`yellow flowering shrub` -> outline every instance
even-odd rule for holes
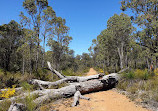
[[[101,73],[104,73],[103,69],[99,69],[100,74]]]
[[[5,88],[6,90],[5,91],[1,91],[0,98],[9,98],[14,95],[16,90],[15,89],[15,85],[13,85],[12,88]]]
[[[106,75],[110,74],[106,71],[105,74]]]
[[[139,69],[136,69],[134,72],[134,77],[138,79],[148,79],[149,77],[150,76],[152,75],[149,75],[149,74],[147,69],[143,70]]]
[[[158,68],[154,70],[155,75],[157,75],[158,77]]]

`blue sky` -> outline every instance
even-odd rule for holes
[[[115,14],[119,14],[123,11],[120,10],[120,1],[122,0],[49,0],[49,5],[52,6],[58,16],[59,16],[66,19],[66,25],[71,28],[70,29],[69,35],[73,37],[73,39],[71,43],[70,44],[70,48],[74,50],[75,51],[75,55],[80,54],[84,52],[88,52],[88,48],[92,45],[92,40],[96,38],[100,33],[101,31],[105,29],[107,24],[106,24],[108,19]],[[4,24],[9,23],[10,20],[14,20],[18,22],[19,22],[19,17],[20,11],[24,11],[25,12],[22,6],[22,4],[23,0],[0,0],[0,25]],[[128,12],[126,12],[126,14],[131,14]]]

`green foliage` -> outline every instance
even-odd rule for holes
[[[65,70],[62,71],[63,74],[67,76],[83,76],[83,74],[88,72],[89,70],[89,68],[87,67],[83,67],[85,68],[79,69],[75,71],[73,69],[69,68]]]
[[[69,68],[70,69],[63,70],[62,73],[67,76],[75,76],[75,71],[74,73],[73,69]]]
[[[108,72],[115,72],[119,70],[119,68],[121,69],[127,65],[127,62],[125,62],[125,59],[127,55],[129,59],[130,57],[127,53],[131,51],[129,43],[133,40],[132,39],[131,35],[134,30],[134,27],[133,27],[129,16],[123,13],[119,14],[121,15],[114,14],[114,16],[110,17],[110,18],[107,23],[107,29],[104,30],[97,36],[97,40],[93,40],[93,43],[91,47],[90,46],[91,52],[91,53],[95,61],[94,62],[95,64],[96,62],[98,66],[104,69],[106,66],[108,70]],[[93,50],[92,52],[92,48],[93,46]]]
[[[11,104],[11,101],[9,100],[5,100],[2,102],[0,102],[0,111],[8,111],[9,108]]]
[[[135,78],[138,78],[146,80],[149,78],[149,74],[146,68],[145,70],[136,69],[134,73],[135,73]]]
[[[9,71],[15,71],[19,70],[19,67],[20,69],[18,62],[19,64],[20,60],[18,58],[20,54],[16,52],[17,49],[20,44],[20,37],[22,32],[21,31],[21,26],[15,21],[13,20],[8,23],[9,24],[4,24],[0,26],[0,36],[1,34],[0,41],[0,62],[1,60],[0,67],[1,67],[6,70]]]
[[[158,38],[157,34],[158,30],[158,22],[157,15],[158,17],[157,9],[157,5],[158,1],[156,0],[122,0],[121,5],[121,9],[124,11],[128,9],[132,10],[133,12],[133,16],[131,17],[134,23],[135,23],[143,30],[138,32],[135,36],[135,37],[137,41],[136,41],[139,46],[143,47],[143,50],[141,54],[143,54],[142,58],[143,57],[145,56],[145,60],[148,59],[147,61],[151,63],[150,64],[153,63],[157,66],[157,62],[158,58],[157,54],[158,52]],[[149,63],[147,64],[149,65]],[[152,61],[149,61],[150,60]]]
[[[146,68],[145,70],[136,69],[135,71],[133,70],[134,71],[130,71],[127,73],[123,73],[122,77],[126,78],[127,79],[140,79],[145,80],[150,79],[148,78],[152,76],[151,75]]]
[[[50,80],[50,76],[51,78],[52,74],[50,74],[48,70],[44,69],[38,69],[37,72],[34,72],[35,77],[41,80],[45,80],[46,81]]]
[[[35,94],[33,95],[29,95],[24,98],[23,99],[19,98],[16,99],[16,103],[21,103],[25,105],[26,107],[26,111],[35,111],[37,107],[37,104],[34,103],[34,100],[39,97],[39,96]]]
[[[21,88],[22,86],[24,90],[32,91],[33,89],[33,85],[31,85],[26,82],[23,82],[20,84]]]
[[[131,71],[127,73],[123,73],[123,77],[129,79],[134,79],[135,77],[135,73],[132,71]]]
[[[35,111],[36,105],[33,101],[36,97],[36,95],[32,96],[27,96],[25,99],[25,104],[27,108],[28,111]]]
[[[127,76],[123,76],[123,77],[120,81],[117,86],[117,88],[121,90],[126,91],[128,92],[128,96],[133,100],[139,98],[143,101],[148,102],[152,101],[156,101],[157,103],[158,99],[157,93],[158,89],[157,87],[158,83],[158,77],[156,76],[152,77],[148,77],[146,81],[146,79],[144,79],[146,71],[144,70],[138,70],[138,69],[131,74],[134,74],[135,75],[134,78],[128,78]]]
[[[117,88],[122,90],[125,91],[127,89],[128,85],[128,81],[125,81],[124,80],[120,81],[117,85]]]

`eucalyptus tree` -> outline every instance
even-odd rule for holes
[[[67,53],[69,48],[69,46],[68,48],[70,42],[72,39],[73,38],[68,35],[69,27],[66,26],[66,20],[61,18],[62,17],[57,17],[55,18],[55,22],[54,33],[53,31],[54,36],[49,38],[47,45],[50,47],[53,52],[53,62],[56,69],[60,69],[60,65],[62,64],[63,60],[64,59],[62,59],[66,52]]]
[[[36,42],[36,38],[32,35],[34,35],[34,32],[31,30],[27,29],[23,28],[25,29],[22,29],[22,37],[20,41],[22,45],[18,47],[17,52],[21,53],[22,55],[22,69],[23,75],[25,71],[29,72],[31,75],[33,70],[35,63],[34,65],[36,58],[35,60],[36,56],[36,51],[37,45],[35,44]]]
[[[123,13],[119,14],[121,15],[114,14],[114,16],[113,16],[108,20],[107,25],[107,29],[110,30],[111,30],[112,34],[111,32],[112,37],[110,37],[114,40],[111,43],[111,45],[115,45],[114,48],[117,49],[118,54],[120,59],[120,68],[122,69],[125,65],[125,57],[127,57],[127,52],[126,50],[130,41],[130,37],[134,28],[133,28],[130,17],[127,15]]]
[[[25,19],[25,21],[27,20],[29,21],[29,25],[34,32],[35,32],[34,35],[36,38],[37,51],[36,58],[36,65],[35,69],[37,70],[38,68],[39,58],[40,46],[40,42],[41,22],[43,11],[45,9],[48,7],[48,1],[46,0],[24,0],[23,5],[23,6],[26,11],[28,15],[29,16],[24,16],[24,13],[21,13],[21,17],[22,15]]]
[[[17,51],[16,53],[17,48],[21,45],[20,41],[22,33],[21,28],[21,26],[15,21],[13,20],[11,21],[7,24],[1,25],[0,28],[0,62],[1,60],[0,64],[2,68],[9,71],[12,70],[18,70],[20,69],[20,65],[19,64],[21,61],[22,60],[18,58],[21,56]]]
[[[129,45],[132,39],[132,37],[131,36],[134,29],[134,27],[133,27],[129,16],[123,13],[122,13],[119,15],[115,14],[108,20],[107,25],[107,29],[103,30],[97,37],[97,40],[94,40],[92,41],[93,43],[89,50],[91,51],[91,55],[93,55],[93,59],[94,57],[96,62],[97,60],[97,65],[100,67],[109,71],[117,71],[119,68],[120,67],[121,69],[128,66],[128,52],[132,49],[130,49]]]
[[[45,45],[47,37],[55,36],[53,35],[54,33],[53,32],[54,30],[56,17],[56,13],[55,12],[52,8],[53,7],[48,6],[44,11],[43,9],[43,13],[44,13],[42,17],[42,32],[41,33],[43,37],[43,54],[42,67],[44,67],[45,61]]]
[[[99,51],[98,57],[100,60],[101,62],[102,60],[102,66],[104,70],[106,65],[107,68],[108,67],[113,67],[113,70],[115,70],[115,67],[118,62],[118,54],[116,48],[116,44],[113,35],[113,31],[108,29],[104,29],[106,30],[103,30],[97,38]]]
[[[128,9],[128,8],[131,9],[134,14],[132,17],[131,17],[134,22],[135,23],[143,29],[142,34],[138,36],[139,37],[137,41],[137,43],[141,46],[146,48],[152,52],[152,57],[155,57],[156,67],[158,64],[157,65],[158,61],[158,1],[156,0],[122,0],[121,5],[122,3],[121,9],[124,11]],[[143,33],[143,36],[140,36],[142,35]]]

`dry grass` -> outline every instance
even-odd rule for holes
[[[137,70],[135,71],[129,72],[122,75],[122,79],[120,81],[117,86],[117,90],[118,89],[122,91],[126,91],[127,92],[127,96],[132,100],[140,100],[142,101],[138,101],[146,104],[148,104],[153,107],[158,106],[158,77],[157,75],[153,76],[149,73],[148,74],[146,70],[142,71],[144,70]]]

